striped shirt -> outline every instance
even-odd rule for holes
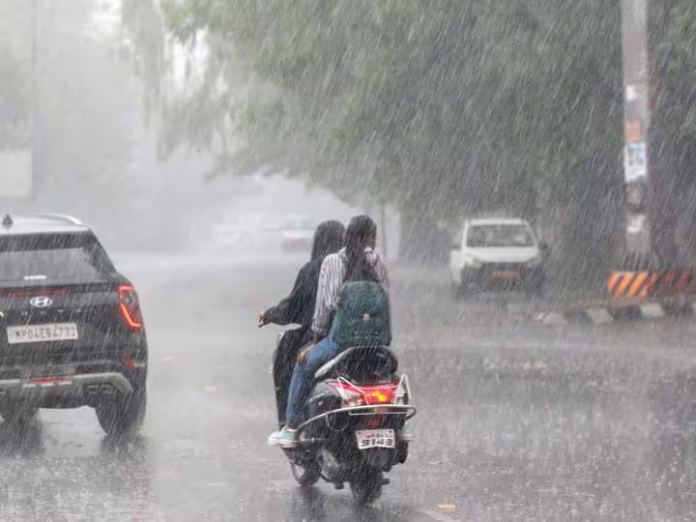
[[[318,336],[325,337],[328,333],[332,313],[336,311],[341,290],[346,276],[347,262],[347,256],[344,248],[336,254],[332,254],[326,257],[322,264],[319,279],[316,302],[312,326],[312,331]],[[385,261],[383,257],[375,252],[370,248],[366,248],[365,251],[368,261],[373,267],[379,283],[388,291],[389,287],[389,279]]]

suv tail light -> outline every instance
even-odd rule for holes
[[[127,327],[132,330],[139,330],[143,328],[143,321],[139,303],[137,293],[134,287],[130,285],[122,285],[118,287],[119,310],[122,318]]]

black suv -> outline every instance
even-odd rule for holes
[[[146,382],[148,359],[147,339],[136,291],[129,281],[117,271],[93,232],[74,218],[52,214],[4,216],[0,228],[0,415],[7,421],[29,420],[38,408],[72,408],[87,405],[95,408],[100,425],[109,435],[137,431],[142,424],[146,407]]]

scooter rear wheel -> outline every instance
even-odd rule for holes
[[[381,471],[377,470],[370,470],[361,473],[359,478],[350,482],[350,487],[354,500],[360,505],[368,505],[375,501],[381,496],[383,479],[383,475]]]
[[[294,463],[290,463],[293,476],[301,487],[310,487],[316,484],[319,480],[321,476],[321,466],[315,462],[304,466]]]

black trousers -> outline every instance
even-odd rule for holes
[[[312,338],[311,332],[309,328],[299,328],[294,330],[290,330],[284,333],[273,354],[273,375],[276,398],[279,425],[283,425],[288,396],[288,390],[294,366],[298,355],[302,348],[311,342]]]

